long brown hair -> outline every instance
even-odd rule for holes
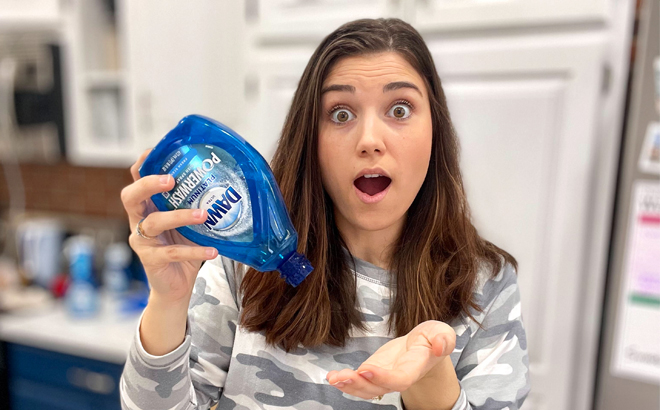
[[[317,48],[306,67],[296,90],[271,166],[299,236],[298,251],[306,255],[316,269],[296,288],[286,285],[275,273],[265,274],[249,268],[241,283],[242,301],[241,325],[247,330],[264,332],[267,342],[289,351],[301,345],[309,347],[324,344],[344,346],[351,327],[366,330],[362,314],[358,309],[355,278],[344,252],[345,245],[334,221],[333,204],[322,184],[318,154],[318,120],[321,114],[321,87],[332,66],[343,57],[391,51],[398,53],[411,64],[425,81],[430,101],[433,133],[432,150],[428,172],[421,188],[407,213],[407,222],[393,252],[389,268],[396,286],[389,325],[397,337],[405,335],[421,322],[432,319],[447,322],[463,313],[472,316],[470,309],[480,310],[473,293],[479,270],[486,266],[495,276],[506,261],[517,267],[515,259],[506,252],[480,237],[471,222],[459,165],[459,148],[448,110],[444,93],[429,50],[418,32],[408,24],[398,19],[362,19],[345,24],[326,37]]]

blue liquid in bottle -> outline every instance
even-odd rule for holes
[[[179,209],[206,209],[208,217],[205,223],[176,228],[184,237],[200,245],[215,247],[221,255],[250,266],[261,272],[278,270],[285,281],[295,287],[313,270],[310,262],[302,255],[297,252],[297,234],[291,222],[281,194],[269,166],[263,157],[238,134],[226,126],[212,119],[196,115],[190,115],[182,119],[177,126],[162,139],[146,159],[139,171],[142,177],[155,174],[171,174],[175,180],[175,187],[170,191],[152,196],[153,202],[160,211]]]

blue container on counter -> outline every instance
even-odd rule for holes
[[[65,301],[67,309],[70,315],[77,318],[84,318],[96,315],[99,309],[99,299],[94,279],[93,272],[94,243],[93,238],[83,235],[77,235],[66,240],[65,251],[69,258],[70,283],[65,296]]]

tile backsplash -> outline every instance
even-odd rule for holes
[[[62,213],[82,214],[92,216],[127,219],[120,198],[120,193],[123,187],[131,183],[132,179],[128,168],[107,168],[74,166],[64,162],[53,164],[21,164],[21,171],[25,189],[26,211],[42,211]],[[9,205],[9,196],[6,182],[2,167],[0,167],[0,207],[5,210]]]

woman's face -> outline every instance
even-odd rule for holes
[[[322,86],[322,110],[319,127],[318,150],[324,187],[332,199],[338,224],[349,223],[353,228],[370,231],[381,230],[401,222],[423,183],[429,166],[432,143],[432,124],[428,94],[423,80],[413,67],[397,53],[386,52],[377,54],[342,58],[330,71]]]

